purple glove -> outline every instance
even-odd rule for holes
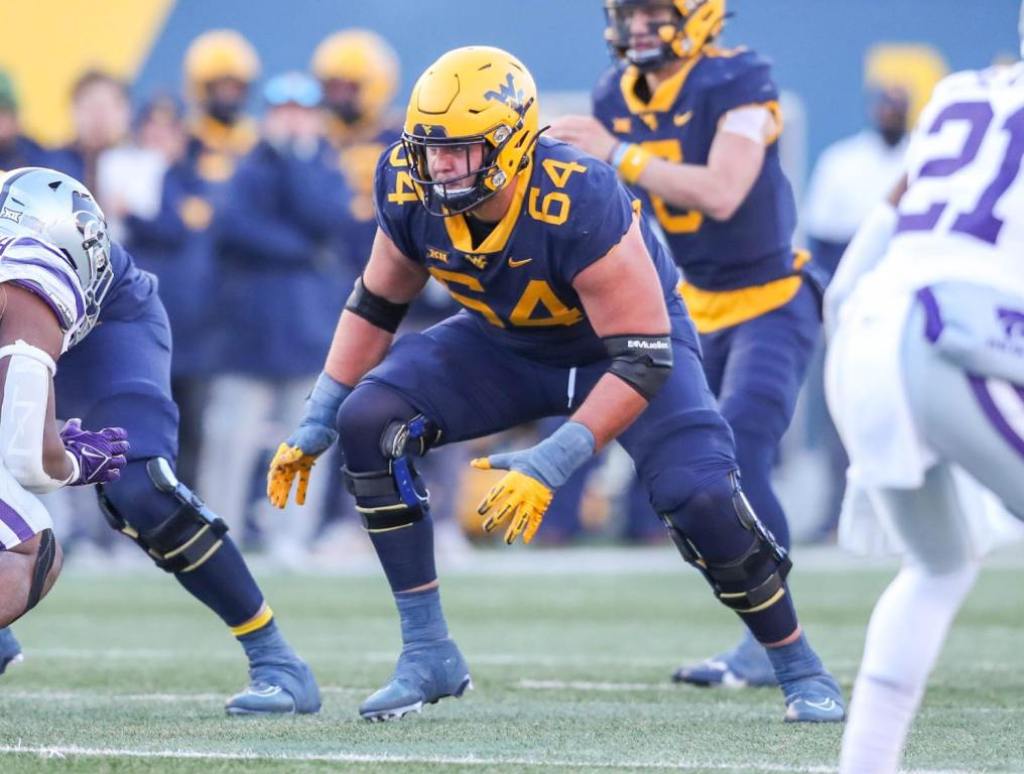
[[[67,421],[59,434],[68,452],[77,461],[78,475],[66,484],[76,486],[108,483],[118,480],[121,470],[126,464],[125,454],[129,449],[126,431],[122,428],[105,428],[97,432],[82,429],[80,419],[76,418]]]

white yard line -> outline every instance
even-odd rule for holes
[[[295,754],[263,754],[247,751],[138,750],[120,748],[85,748],[72,745],[43,746],[1,745],[0,754],[35,754],[42,757],[61,758],[72,756],[98,758],[188,759],[203,760],[362,763],[411,763],[492,767],[497,766],[572,767],[603,769],[643,768],[662,770],[700,771],[719,770],[739,770],[806,773],[813,774],[834,772],[836,768],[829,766],[813,766],[791,767],[773,763],[744,762],[732,763],[714,763],[690,761],[660,762],[622,760],[618,761],[604,761],[521,757],[443,756],[425,756],[353,753],[348,752]]]
[[[419,764],[456,765],[490,767],[500,766],[567,767],[616,770],[629,768],[689,771],[746,771],[795,772],[799,774],[832,774],[837,768],[829,765],[789,766],[774,762],[740,761],[727,763],[687,761],[650,761],[636,760],[596,761],[589,759],[514,757],[450,756],[424,756],[356,753],[348,752],[281,754],[264,754],[248,751],[137,750],[125,748],[89,748],[72,745],[33,746],[19,745],[0,745],[0,754],[20,754],[59,759],[69,757],[245,761]],[[911,770],[905,774],[971,774],[968,770]]]

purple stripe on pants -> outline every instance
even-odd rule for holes
[[[1022,456],[1024,456],[1024,441],[1009,424],[1000,412],[987,388],[986,380],[974,374],[968,373],[967,378],[977,400],[985,415],[1003,438]]]
[[[36,533],[22,517],[8,504],[0,499],[0,520],[23,542],[32,538]]]

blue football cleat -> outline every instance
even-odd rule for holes
[[[718,686],[734,688],[773,686],[778,685],[773,667],[764,648],[746,631],[743,637],[737,646],[726,652],[693,665],[679,667],[672,675],[672,681],[678,683],[686,683],[703,687]]]
[[[9,665],[20,662],[24,659],[20,645],[9,628],[0,628],[0,675],[3,674]]]
[[[835,679],[824,670],[821,674],[788,682],[782,686],[786,704],[785,722],[842,722],[845,718],[845,706],[841,691]]]
[[[466,662],[454,641],[449,638],[440,641],[413,644],[403,648],[396,667],[388,683],[365,700],[359,708],[360,716],[371,721],[383,721],[399,719],[410,712],[421,712],[424,703],[434,703],[448,696],[461,697],[466,690],[472,688],[472,682]]]
[[[318,712],[321,706],[319,688],[311,670],[305,662],[293,655],[290,660],[276,663],[253,663],[250,667],[250,683],[244,690],[229,699],[225,708],[228,715],[310,714]]]

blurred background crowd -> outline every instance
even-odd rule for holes
[[[173,327],[173,392],[182,413],[179,472],[231,526],[242,545],[292,568],[335,564],[349,552],[369,550],[334,460],[320,465],[307,507],[272,513],[263,495],[264,475],[272,450],[297,422],[305,396],[320,368],[344,300],[369,253],[374,231],[372,176],[379,155],[400,133],[405,94],[421,68],[449,47],[477,42],[504,46],[523,58],[539,80],[543,117],[588,110],[588,90],[608,62],[601,35],[601,3],[526,1],[506,30],[468,1],[399,2],[385,12],[346,2],[247,3],[188,0],[102,0],[94,5],[104,34],[98,43],[86,30],[68,30],[55,0],[42,0],[30,7],[0,9],[6,28],[34,30],[0,53],[0,169],[49,165],[83,180],[101,201],[113,231],[141,267],[155,274]],[[784,162],[803,203],[800,240],[830,273],[863,216],[899,175],[907,134],[933,86],[950,67],[982,67],[1015,44],[1012,30],[986,31],[984,23],[958,28],[953,0],[842,3],[842,15],[812,0],[734,1],[737,18],[725,30],[728,45],[747,43],[777,62],[776,79],[785,92]],[[651,542],[665,539],[624,453],[613,447],[560,490],[537,541],[560,544],[582,540]],[[798,539],[818,541],[832,538],[843,490],[845,458],[824,406],[819,363],[808,378],[802,404],[779,460],[779,484]],[[429,454],[423,471],[432,493],[440,553],[457,552],[479,537],[474,505],[491,480],[465,464],[478,450],[451,448]],[[69,556],[107,555],[116,539],[102,526],[92,498],[61,492],[56,503]],[[454,311],[446,293],[432,283],[405,323],[407,329],[423,328]],[[817,40],[825,24],[802,20],[820,14],[858,17],[832,41]],[[525,445],[554,427],[542,426],[479,442],[485,448]],[[810,60],[831,44],[827,68]],[[61,65],[46,68],[44,57],[60,57]]]

